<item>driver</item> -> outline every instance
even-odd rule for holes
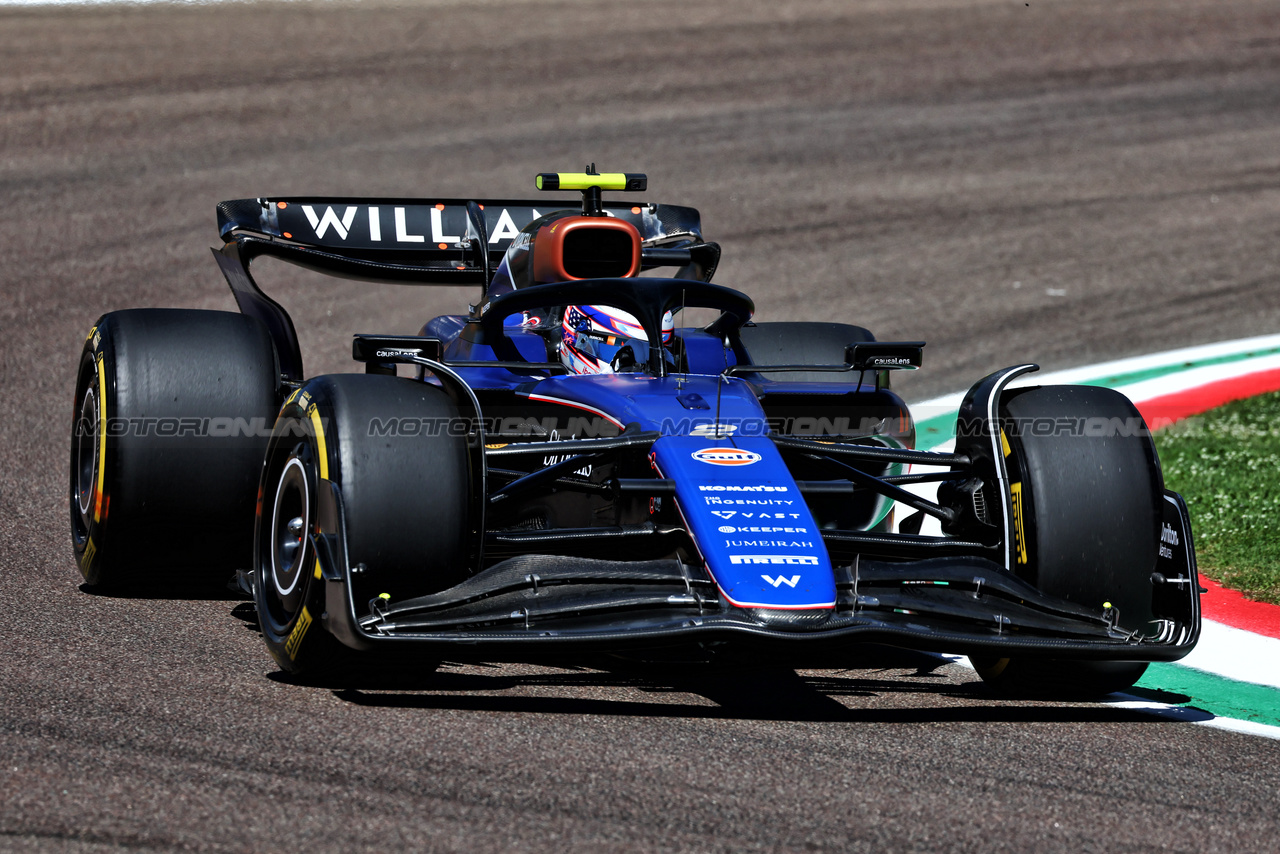
[[[603,374],[638,371],[643,369],[649,358],[649,349],[647,335],[637,319],[629,313],[612,307],[591,305],[572,305],[565,308],[562,325],[563,337],[559,349],[561,363],[573,374]],[[663,315],[661,330],[664,357],[668,364],[674,364],[674,358],[666,345],[670,345],[673,339],[674,323],[672,312],[668,311]]]

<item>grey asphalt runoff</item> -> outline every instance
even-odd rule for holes
[[[112,598],[81,589],[68,538],[66,486],[74,372],[83,337],[101,312],[141,305],[235,310],[211,258],[217,201],[274,194],[532,197],[535,172],[600,167],[649,173],[649,199],[694,205],[726,255],[716,280],[753,294],[760,319],[836,319],[868,326],[882,339],[927,339],[926,368],[897,386],[913,399],[962,388],[991,370],[1030,359],[1048,369],[1280,330],[1280,2],[1232,0],[976,0],[469,2],[0,7],[0,847],[3,851],[1062,851],[1275,851],[1280,837],[1280,743],[1088,704],[1012,703],[987,695],[970,671],[929,658],[869,649],[828,670],[743,669],[709,675],[677,668],[447,664],[437,673],[384,674],[347,685],[291,685],[268,660],[247,605],[229,597]],[[463,309],[472,291],[357,285],[262,262],[261,279],[297,319],[310,374],[349,370],[350,332],[414,332],[426,317]],[[173,571],[218,532],[195,518],[172,534]]]

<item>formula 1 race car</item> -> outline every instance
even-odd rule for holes
[[[796,666],[835,659],[862,642],[969,655],[984,680],[1010,692],[1103,693],[1133,684],[1149,662],[1179,659],[1200,634],[1199,587],[1187,508],[1163,483],[1154,444],[1135,407],[1122,395],[1100,387],[1009,387],[1034,364],[1001,369],[973,384],[959,410],[953,451],[915,451],[914,421],[889,376],[922,366],[923,342],[881,342],[864,328],[833,322],[755,322],[749,297],[712,283],[721,247],[703,239],[698,211],[672,205],[604,202],[601,192],[646,190],[643,174],[586,172],[541,174],[538,189],[581,192],[581,200],[332,199],[278,198],[223,202],[217,209],[222,247],[213,252],[242,312],[144,309],[107,313],[88,334],[79,368],[70,473],[70,512],[75,555],[87,584],[160,590],[178,580],[240,570],[270,654],[287,673],[315,672],[350,654],[398,650],[423,660],[521,660],[605,653],[643,658],[765,656]],[[306,377],[292,319],[256,285],[248,266],[258,255],[353,279],[414,285],[472,285],[480,297],[467,313],[431,318],[418,335],[356,334],[352,353],[365,372]],[[708,322],[678,326],[697,309]]]

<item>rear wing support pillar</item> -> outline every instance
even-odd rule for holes
[[[288,382],[301,383],[304,377],[301,352],[294,324],[285,309],[262,291],[249,273],[248,260],[242,257],[239,242],[225,243],[221,250],[211,249],[220,269],[228,283],[241,313],[259,320],[265,325],[275,345],[283,378]]]

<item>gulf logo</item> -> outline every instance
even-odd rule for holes
[[[762,459],[761,454],[729,447],[712,447],[698,450],[691,455],[694,459],[704,463],[725,466],[742,466],[754,464]]]

